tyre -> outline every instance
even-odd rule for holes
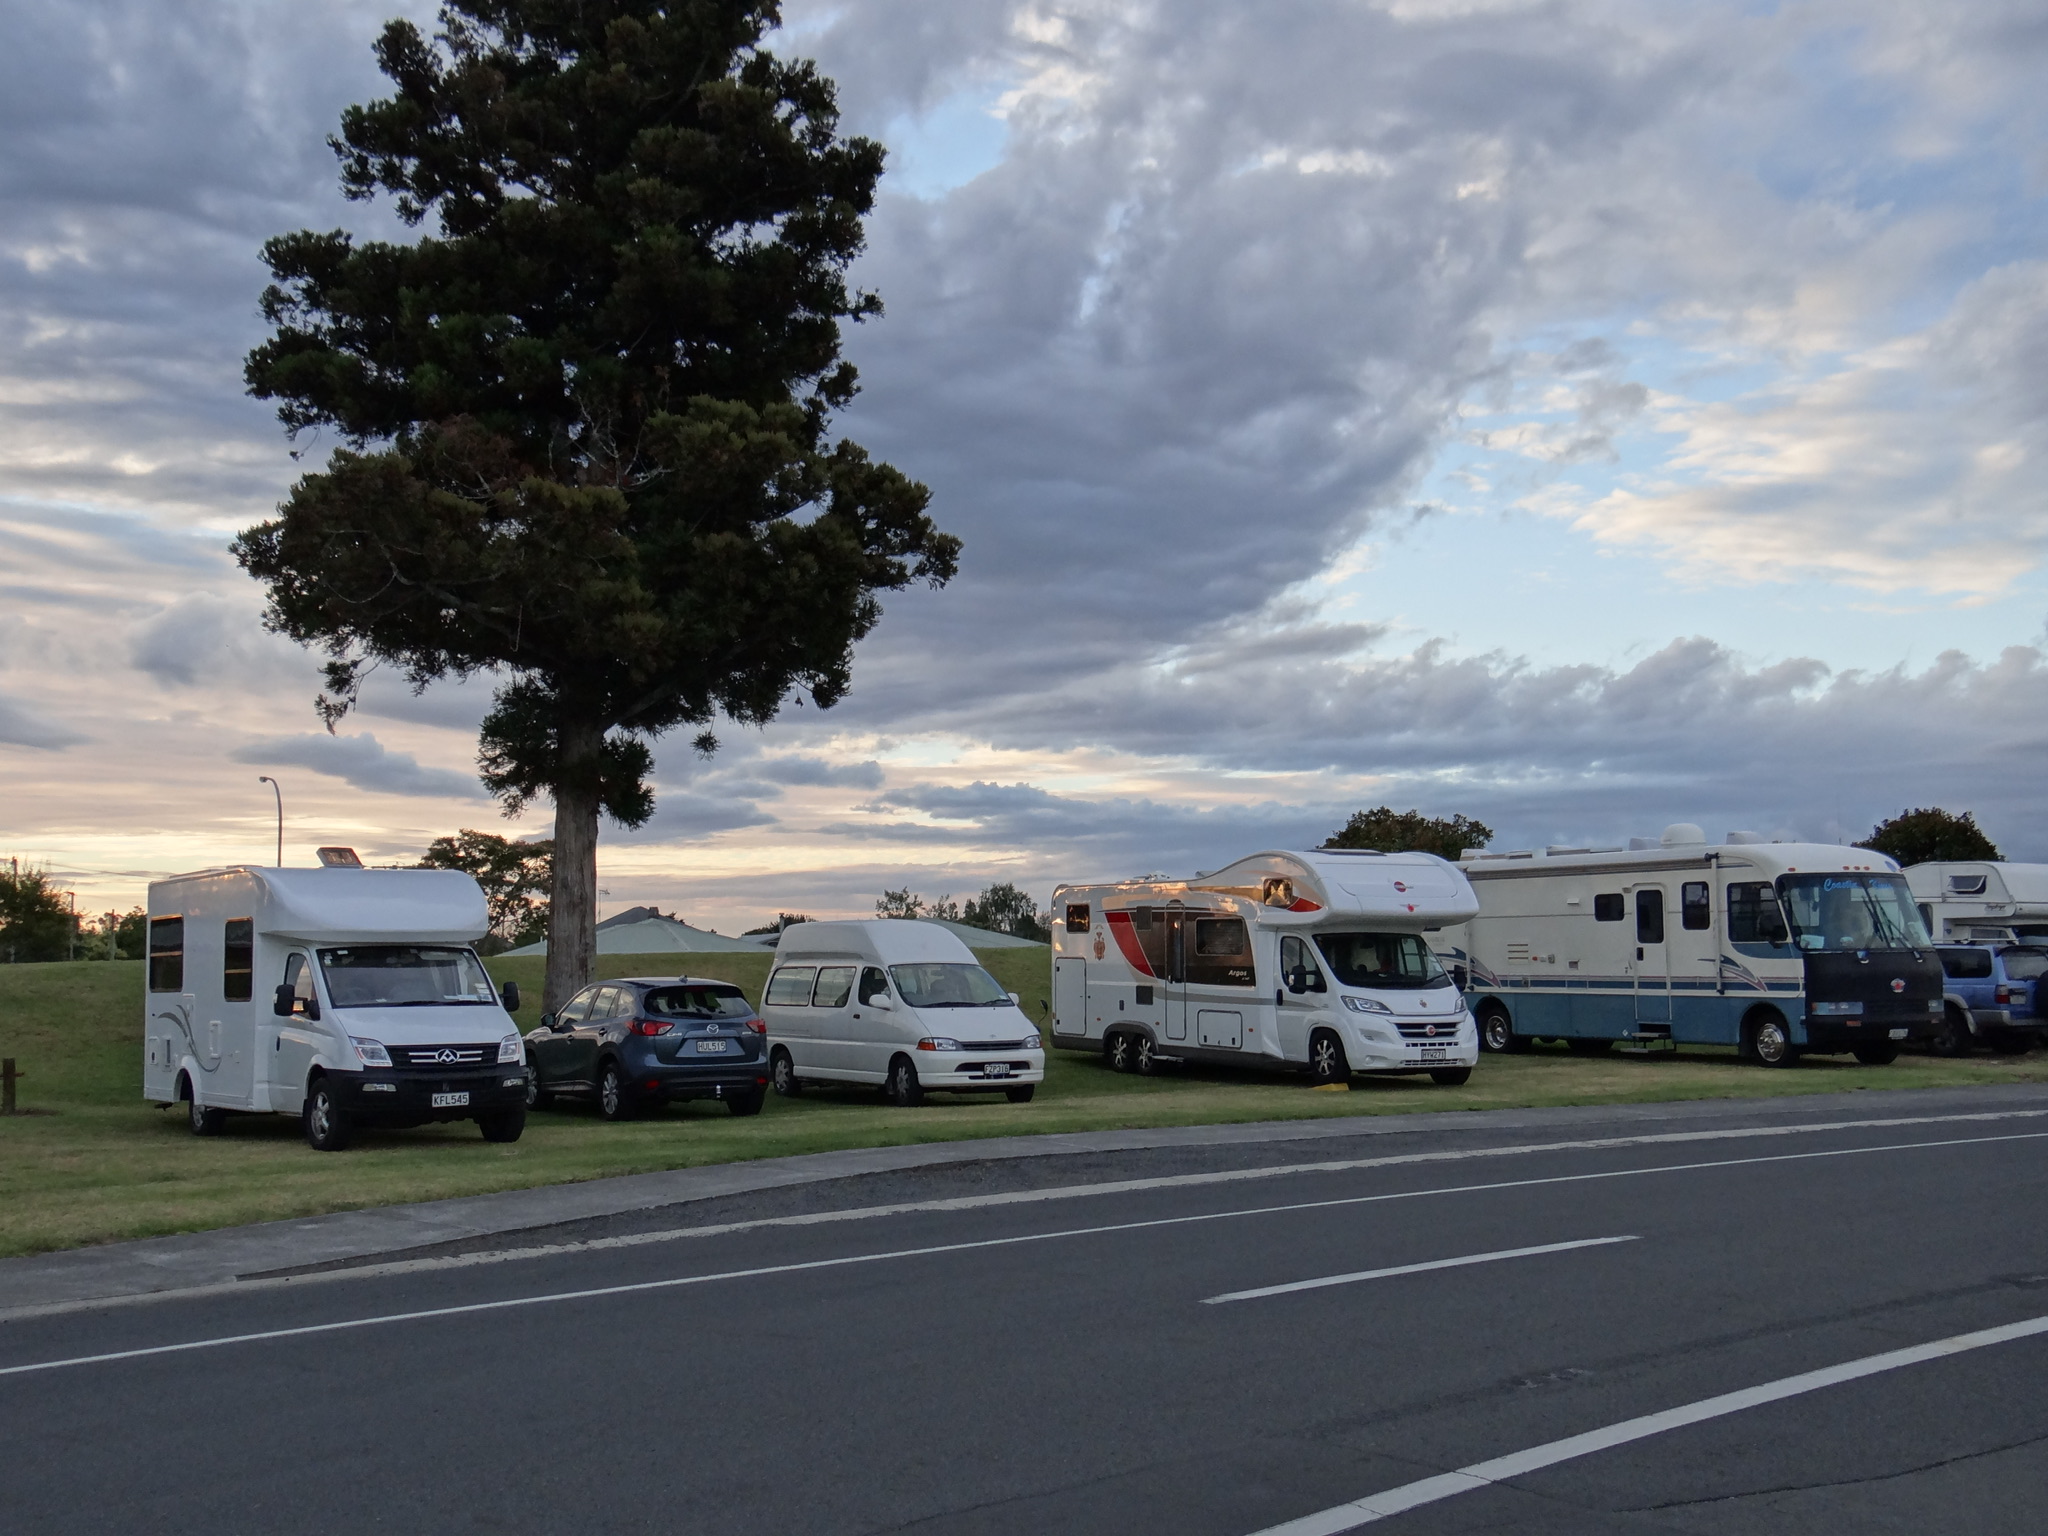
[[[526,1111],[523,1107],[477,1117],[476,1121],[485,1141],[495,1143],[510,1143],[518,1141],[522,1135],[526,1119]]]
[[[1974,1043],[1967,1016],[1961,1008],[1951,1005],[1945,1008],[1941,1028],[1931,1042],[1931,1048],[1936,1055],[1947,1057],[1962,1057],[1971,1054]]]
[[[1989,1042],[1994,1052],[2001,1055],[2018,1055],[2026,1053],[2032,1046],[2032,1035],[2028,1032],[2002,1029],[1990,1033]]]
[[[1495,1053],[1518,1053],[1528,1051],[1532,1042],[1515,1034],[1510,1017],[1505,1008],[1497,1004],[1491,1004],[1484,1007],[1477,1021],[1480,1045],[1483,1050]]]
[[[345,1149],[351,1142],[353,1128],[346,1114],[340,1109],[332,1087],[322,1076],[310,1084],[302,1111],[302,1128],[309,1147],[319,1152],[333,1152]]]
[[[1346,1055],[1338,1037],[1332,1030],[1317,1030],[1309,1042],[1309,1076],[1316,1086],[1337,1083],[1348,1083],[1351,1074]]]
[[[1615,1042],[1611,1039],[1577,1038],[1568,1038],[1566,1042],[1567,1048],[1572,1054],[1587,1056],[1603,1055],[1611,1052]]]
[[[914,1066],[907,1057],[898,1056],[891,1062],[884,1091],[889,1102],[900,1108],[912,1108],[922,1103],[924,1094]]]
[[[1431,1069],[1429,1075],[1434,1083],[1441,1086],[1452,1087],[1462,1086],[1468,1082],[1472,1074],[1471,1067]]]
[[[780,1096],[792,1098],[802,1093],[802,1086],[794,1071],[793,1057],[786,1048],[777,1046],[771,1054],[771,1078],[774,1091]]]
[[[1744,1032],[1744,1055],[1753,1063],[1767,1067],[1786,1067],[1794,1064],[1798,1057],[1798,1050],[1791,1042],[1788,1029],[1783,1019],[1775,1014],[1765,1014],[1754,1020]]]
[[[1135,1039],[1125,1031],[1114,1031],[1105,1039],[1104,1052],[1107,1063],[1112,1071],[1126,1073],[1133,1070],[1135,1055]]]
[[[546,1108],[554,1102],[554,1095],[541,1086],[537,1068],[529,1067],[528,1072],[525,1098],[526,1108],[530,1111]]]
[[[1133,1057],[1133,1069],[1138,1075],[1155,1076],[1162,1070],[1155,1043],[1149,1035],[1141,1035],[1136,1038]]]
[[[619,1122],[632,1118],[633,1107],[621,1068],[616,1061],[606,1061],[600,1069],[597,1096],[599,1112],[602,1118],[609,1122]]]
[[[1006,1089],[1005,1096],[1008,1102],[1018,1104],[1031,1102],[1034,1096],[1036,1085],[1028,1084]]]
[[[216,1137],[224,1131],[227,1115],[224,1109],[202,1105],[196,1095],[196,1090],[188,1081],[184,1084],[190,1129],[196,1137]]]
[[[765,1095],[760,1089],[749,1093],[733,1095],[724,1100],[730,1114],[740,1117],[759,1115],[764,1103]]]
[[[1894,1043],[1887,1041],[1880,1043],[1875,1042],[1855,1047],[1852,1053],[1860,1064],[1868,1066],[1890,1065],[1899,1056],[1899,1047]]]

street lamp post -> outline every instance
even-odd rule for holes
[[[276,849],[276,866],[282,868],[282,842],[283,834],[281,790],[276,780],[269,775],[259,776],[259,782],[269,783],[273,789],[276,800],[276,824],[277,828]]]

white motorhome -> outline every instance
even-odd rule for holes
[[[1766,840],[1750,832],[1730,832],[1724,844],[1710,846],[1699,826],[1682,823],[1623,848],[1563,847],[1507,852],[1467,851],[1460,863],[1479,896],[1479,915],[1459,931],[1445,930],[1439,947],[1465,981],[1486,1049],[1518,1051],[1536,1039],[1562,1040],[1581,1052],[1605,1051],[1621,1040],[1646,1048],[1688,1043],[1738,1046],[1745,1058],[1766,1065],[1787,1065],[1804,1052],[1852,1052],[1866,1065],[1890,1062],[1904,1042],[1932,1038],[1942,1020],[1942,972],[1897,863],[1869,849]]]
[[[768,1032],[771,1083],[779,1094],[793,1097],[807,1081],[882,1085],[891,1101],[905,1108],[919,1103],[925,1091],[1002,1092],[1012,1102],[1028,1102],[1044,1076],[1043,1042],[1015,995],[1004,991],[959,938],[938,924],[911,919],[805,922],[783,930],[761,1008]]]
[[[2010,863],[1983,861],[1937,861],[1907,866],[1904,876],[1936,942],[2038,942],[2048,939],[2048,864]]]
[[[473,878],[456,870],[363,870],[347,854],[348,867],[292,868],[233,866],[174,877],[149,886],[143,1095],[162,1105],[185,1103],[195,1134],[217,1135],[230,1112],[300,1115],[308,1141],[318,1150],[338,1150],[358,1123],[404,1126],[473,1118],[489,1141],[516,1141],[524,1126],[526,1078],[523,1044],[507,1010],[519,1004],[514,986],[501,999],[471,946],[489,926],[484,896]]]
[[[1344,1082],[1353,1073],[1429,1073],[1439,1084],[1464,1083],[1478,1055],[1473,1021],[1425,935],[1472,918],[1479,904],[1460,869],[1427,853],[1318,850],[1262,852],[1194,880],[1141,879],[1116,883],[1063,885],[1054,892],[1054,1046],[1103,1052],[1113,1069],[1150,1074],[1165,1060],[1307,1070],[1319,1082]]]

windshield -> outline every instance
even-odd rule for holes
[[[1781,877],[1777,883],[1796,942],[1802,950],[1851,951],[1932,947],[1932,943],[1904,880],[1896,876],[1847,874],[1828,875],[1792,875]]]
[[[336,1008],[496,1004],[498,994],[477,957],[467,948],[382,945],[321,949],[318,954],[330,998]]]
[[[2037,979],[2048,973],[2048,951],[2033,949],[2005,949],[2000,956],[2008,979],[2018,981]]]
[[[1314,938],[1339,982],[1347,987],[1379,989],[1421,989],[1450,986],[1452,982],[1420,935],[1377,933],[1319,933]]]
[[[1007,993],[985,969],[975,964],[941,963],[898,964],[890,968],[890,974],[905,1003],[916,1008],[1008,1006],[1011,1001]]]
[[[696,1018],[746,1017],[754,1011],[737,987],[657,987],[646,992],[641,1007],[646,1014],[661,1017]]]

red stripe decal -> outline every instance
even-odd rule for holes
[[[1150,977],[1155,975],[1137,938],[1130,913],[1113,911],[1105,913],[1111,932],[1126,961],[1140,974]]]
[[[1322,910],[1321,905],[1305,897],[1297,897],[1288,910],[1295,912],[1310,912]]]

